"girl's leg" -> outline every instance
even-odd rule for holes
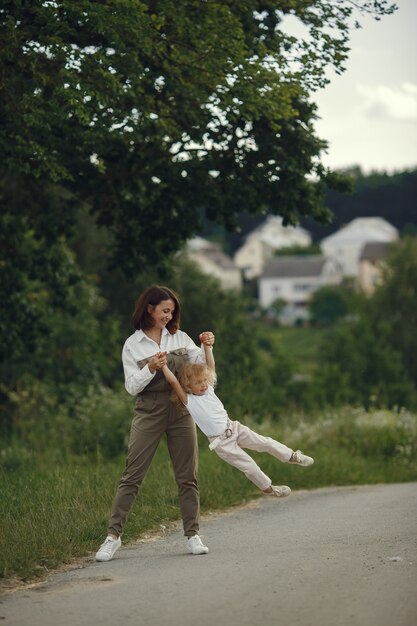
[[[246,426],[237,421],[232,422],[233,428],[236,432],[238,445],[242,448],[253,450],[259,452],[265,452],[270,454],[283,462],[288,462],[292,456],[293,450],[289,448],[285,445],[269,437],[265,437],[253,431]]]
[[[180,508],[182,514],[184,533],[185,537],[191,537],[197,534],[199,530],[199,521],[200,505],[197,479],[198,451],[196,428],[194,422],[186,409],[173,407],[167,430],[167,444],[178,488]]]
[[[244,473],[247,478],[263,491],[266,491],[271,485],[271,479],[261,470],[252,457],[245,452],[238,444],[235,436],[233,434],[230,438],[222,440],[216,447],[214,450],[220,458]]]

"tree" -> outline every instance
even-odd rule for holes
[[[328,65],[340,72],[347,57],[349,32],[356,10],[374,13],[377,17],[395,10],[389,0],[337,0],[290,0],[231,2],[117,0],[98,2],[91,0],[30,1],[10,0],[2,4],[0,17],[3,45],[0,58],[2,114],[5,122],[0,138],[3,171],[25,180],[60,182],[90,204],[102,223],[116,231],[118,261],[136,271],[138,262],[159,262],[199,227],[198,208],[203,205],[209,218],[233,227],[238,209],[254,212],[267,208],[295,224],[301,214],[324,220],[331,216],[321,205],[326,185],[339,185],[339,177],[322,167],[319,158],[326,144],[314,135],[315,107],[309,100],[309,92],[325,84]],[[282,20],[291,14],[307,27],[308,36],[298,39],[286,33]],[[68,229],[68,219],[64,218],[61,229]]]
[[[326,69],[331,65],[340,73],[348,54],[348,38],[356,10],[370,12],[378,17],[395,10],[389,0],[337,0],[280,0],[233,2],[146,0],[55,0],[6,0],[0,7],[0,95],[2,124],[0,131],[0,191],[4,210],[2,224],[4,239],[13,231],[14,258],[6,253],[1,270],[8,279],[0,292],[2,303],[9,302],[10,336],[21,336],[35,310],[28,305],[33,260],[28,241],[36,258],[37,280],[53,286],[54,270],[65,263],[64,245],[75,229],[77,212],[87,205],[100,225],[110,229],[114,263],[131,276],[169,264],[170,256],[200,227],[200,212],[231,229],[236,226],[238,211],[270,211],[283,216],[286,222],[296,223],[303,214],[318,220],[330,220],[330,212],[322,206],[326,186],[345,187],[341,177],[322,166],[319,157],[327,145],[315,135],[316,108],[308,94],[326,82]],[[296,16],[308,29],[308,37],[298,39],[286,33],[281,23],[289,15]],[[62,259],[50,256],[61,240]]]
[[[381,281],[371,301],[371,318],[377,322],[383,319],[390,329],[389,339],[390,345],[402,355],[404,365],[410,379],[417,388],[417,336],[416,332],[417,324],[417,237],[406,237],[391,248],[392,250],[382,271]]]
[[[390,326],[382,320],[376,324],[368,317],[363,317],[363,319],[336,327],[326,339],[322,348],[321,365],[314,373],[313,388],[320,403],[329,405],[358,404],[368,409],[373,406],[381,407],[415,407],[417,399],[416,389],[408,378],[401,353],[390,345]]]
[[[374,294],[357,309],[357,317],[351,322],[339,325],[327,339],[322,349],[322,363],[316,373],[314,382],[318,395],[331,404],[344,402],[349,403],[361,402],[364,406],[379,405],[416,407],[417,398],[417,339],[415,330],[417,326],[417,239],[408,236],[394,245],[382,271],[381,281]]]
[[[326,193],[325,204],[331,208],[334,215],[331,225],[320,224],[309,219],[303,224],[311,233],[316,241],[334,232],[353,219],[359,217],[383,217],[399,230],[403,235],[410,234],[416,234],[417,218],[415,207],[415,200],[417,192],[417,169],[406,170],[392,174],[374,172],[364,175],[359,168],[350,168],[342,171],[342,173],[352,177],[354,186],[353,192],[349,194],[341,193],[335,190],[328,189]]]
[[[332,324],[344,317],[350,312],[350,305],[353,297],[350,291],[347,287],[339,286],[333,286],[329,285],[321,288],[313,293],[309,306],[310,315],[312,323],[325,324]]]

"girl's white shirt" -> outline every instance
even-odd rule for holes
[[[213,387],[209,386],[207,392],[202,395],[187,394],[187,402],[186,407],[194,420],[198,426],[206,436],[218,436],[224,433],[228,424],[228,415],[222,403],[215,393]]]
[[[151,373],[147,364],[141,370],[138,365],[138,361],[149,358],[159,352],[168,352],[185,348],[187,352],[188,361],[205,363],[204,351],[195,344],[194,342],[185,332],[178,330],[175,334],[171,335],[165,327],[162,331],[160,346],[151,339],[141,330],[135,331],[126,341],[123,347],[122,354],[122,360],[125,378],[125,387],[129,394],[135,395],[141,392],[154,377],[156,372]]]

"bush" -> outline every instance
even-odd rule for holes
[[[412,408],[417,406],[417,396],[415,388],[408,378],[400,352],[391,346],[389,339],[390,329],[386,322],[373,323],[364,315],[360,320],[341,325],[328,335],[321,351],[321,366],[314,371],[312,386],[319,406],[339,406],[343,404],[360,404],[367,408],[376,407],[387,407],[392,408],[397,406]]]
[[[51,462],[70,459],[74,455],[99,455],[108,458],[113,458],[126,450],[130,423],[133,416],[133,400],[124,389],[114,390],[104,387],[90,387],[83,393],[76,387],[69,386],[67,404],[60,404],[46,385],[32,382],[19,391],[10,395],[14,403],[15,425],[13,436],[2,440],[1,461],[5,467],[15,468],[29,461],[34,450],[38,458],[47,457]]]

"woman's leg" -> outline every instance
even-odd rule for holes
[[[199,532],[199,494],[197,480],[198,452],[196,429],[194,422],[186,410],[173,405],[167,430],[167,444],[178,488],[180,507],[183,521],[184,535],[190,538]]]
[[[159,428],[145,429],[141,428],[141,423],[140,418],[135,417],[132,424],[125,468],[119,484],[113,504],[111,516],[108,527],[108,534],[118,537],[122,532],[124,524],[139,490],[159,443],[166,426],[163,423]]]

